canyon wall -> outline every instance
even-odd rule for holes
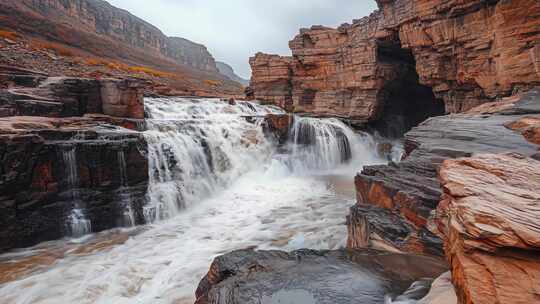
[[[17,13],[28,13],[36,20],[28,20],[30,26],[26,26],[24,23],[20,25],[21,29],[45,37],[72,45],[85,44],[77,37],[83,33],[108,37],[116,43],[120,42],[128,46],[136,48],[148,54],[156,56],[164,56],[173,60],[180,64],[204,71],[217,72],[217,68],[214,59],[205,46],[192,42],[186,39],[166,36],[156,27],[122,9],[117,8],[102,0],[84,0],[66,1],[56,0],[52,1],[36,0],[10,1],[2,3],[7,9],[16,10]],[[35,23],[46,23],[55,21],[51,28],[45,29],[41,26],[31,26]],[[68,32],[57,24],[64,24],[71,25],[74,32]],[[124,55],[119,56],[129,56],[129,53]]]
[[[0,27],[2,31],[0,37],[0,64],[35,69],[53,76],[68,76],[88,78],[109,77],[125,78],[130,77],[144,78],[151,81],[153,85],[149,87],[152,93],[162,95],[183,95],[230,97],[242,96],[244,90],[241,84],[223,75],[218,71],[215,60],[205,46],[180,37],[167,37],[156,27],[122,9],[117,8],[102,0],[78,0],[74,1],[52,0],[9,0],[0,2]]]
[[[540,151],[537,135],[540,128],[540,88],[499,101],[484,104],[464,113],[431,118],[407,133],[405,137],[405,156],[402,162],[376,166],[366,166],[356,177],[357,204],[352,207],[347,222],[349,234],[347,244],[349,248],[373,248],[393,251],[446,256],[452,268],[452,278],[460,303],[530,303],[538,301],[537,281],[540,267],[538,248],[540,229],[537,223],[540,205],[537,192]]]
[[[411,126],[434,114],[463,112],[485,102],[493,101],[540,84],[540,71],[538,67],[540,43],[540,2],[533,0],[495,1],[415,0],[382,0],[377,2],[380,9],[369,16],[341,26],[336,29],[320,26],[304,29],[289,43],[293,57],[280,57],[259,53],[250,60],[253,72],[251,87],[248,91],[250,97],[274,103],[295,112],[326,116],[337,116],[362,122],[378,121],[389,114],[410,117],[406,112],[411,108],[424,108],[426,113],[410,119],[406,126]]]

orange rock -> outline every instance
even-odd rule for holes
[[[291,73],[290,66],[292,59],[288,57],[284,57],[276,55],[267,55],[262,53],[258,53],[254,57],[250,58],[250,63],[253,75],[251,85],[248,91],[248,98],[270,102],[278,106],[288,110],[292,110],[292,103],[290,87],[290,77]]]
[[[435,96],[432,102],[443,99],[447,113],[463,112],[502,96],[510,96],[516,88],[531,88],[540,84],[540,48],[537,44],[540,39],[540,2],[535,0],[493,1],[471,0],[385,0],[378,2],[380,10],[352,24],[345,24],[336,29],[320,26],[304,29],[289,43],[293,57],[282,57],[258,53],[250,62],[254,72],[251,80],[254,97],[281,105],[286,104],[293,111],[344,117],[364,121],[373,121],[381,117],[385,103],[398,103],[399,94],[388,99],[388,91],[397,83],[404,84],[400,91],[414,84],[417,76],[420,84],[431,88]],[[407,105],[413,107],[413,97],[408,96]]]
[[[540,162],[517,154],[486,154],[469,158],[446,160],[441,167],[439,177],[444,189],[444,194],[437,211],[437,220],[438,226],[445,239],[445,251],[451,265],[453,281],[457,291],[460,303],[488,304],[499,303],[527,304],[540,302],[540,226],[538,222],[540,215]]]
[[[507,125],[506,126],[511,129],[521,132],[524,137],[530,142],[540,145],[540,115],[535,115],[533,116],[527,116],[522,118]]]

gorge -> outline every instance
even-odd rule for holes
[[[66,73],[64,67],[41,70],[1,59],[0,71],[0,302],[8,304],[41,303],[241,303],[527,304],[540,302],[540,191],[540,2],[533,0],[376,0],[379,9],[368,16],[336,28],[317,25],[303,30],[289,42],[292,56],[258,53],[250,59],[253,75],[242,99],[240,80],[227,64],[216,63],[205,47],[180,38],[169,38],[153,26],[100,0],[54,1],[25,1],[0,3],[0,25],[11,28],[21,16],[30,16],[16,28],[18,33],[48,38],[94,54],[106,51],[107,57],[171,68],[170,73],[189,73],[189,88],[159,76],[130,77],[132,69],[96,75],[94,71],[79,75]],[[26,38],[16,41],[1,37],[1,53],[26,44]],[[79,26],[73,41],[58,36],[68,24]],[[56,24],[51,16],[65,21],[44,32],[37,23]],[[58,67],[63,57],[56,52],[46,67]],[[116,47],[101,48],[113,39]],[[52,55],[37,52],[32,58]]]

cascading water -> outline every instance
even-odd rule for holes
[[[62,151],[62,155],[65,166],[67,181],[70,193],[70,197],[73,203],[73,207],[69,219],[69,235],[76,237],[80,237],[91,232],[91,222],[86,217],[79,191],[79,180],[76,153],[76,146],[70,146]]]
[[[120,201],[124,210],[124,215],[123,222],[121,226],[126,226],[128,227],[136,225],[135,217],[132,206],[132,200],[131,193],[128,188],[127,167],[125,157],[125,153],[123,150],[119,150],[117,153],[118,166],[120,175]]]
[[[345,246],[347,231],[343,221],[354,201],[353,176],[363,165],[385,163],[376,154],[374,141],[366,134],[356,133],[338,120],[297,117],[286,146],[281,148],[264,136],[261,117],[269,113],[282,113],[278,109],[247,102],[232,105],[213,99],[145,99],[148,118],[144,135],[148,145],[149,179],[147,204],[145,212],[146,220],[154,224],[142,228],[105,232],[81,243],[53,243],[21,253],[18,257],[24,267],[24,275],[0,285],[0,299],[5,299],[6,304],[54,304],[58,303],[107,304],[141,303],[145,304],[194,303],[194,290],[215,256],[234,250],[245,248],[292,250],[303,248],[322,249],[335,249]],[[122,185],[126,186],[124,152],[118,152],[118,163]],[[50,266],[40,266],[39,261],[50,261],[51,251],[60,260]],[[68,175],[77,185],[76,167],[72,166]],[[66,156],[66,163],[76,164],[75,154]]]
[[[277,109],[247,102],[240,102],[235,106],[216,100],[194,100],[183,98],[173,99],[147,99],[146,108],[149,118],[146,123],[148,131],[144,132],[148,145],[149,173],[150,177],[148,193],[149,203],[145,211],[146,222],[172,217],[188,205],[208,197],[212,194],[224,189],[235,179],[270,157],[271,145],[265,138],[259,125],[247,122],[246,116],[255,117],[278,111]]]
[[[354,163],[359,161],[364,164],[378,161],[378,156],[374,153],[376,144],[371,136],[366,133],[359,133],[355,132],[341,121],[334,118],[323,119],[297,116],[291,129],[289,137],[289,149],[291,154],[285,156],[288,167],[295,173],[307,173],[315,171],[325,171],[337,169],[343,164]]]

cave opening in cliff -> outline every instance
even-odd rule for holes
[[[404,134],[430,117],[444,115],[445,111],[444,101],[436,98],[431,87],[420,84],[415,59],[411,51],[402,48],[399,42],[379,46],[377,56],[380,63],[391,70],[393,74],[392,80],[387,81],[384,86],[379,92],[377,97],[379,101],[380,107],[378,111],[377,119],[371,126],[383,136],[390,138],[401,138]]]

